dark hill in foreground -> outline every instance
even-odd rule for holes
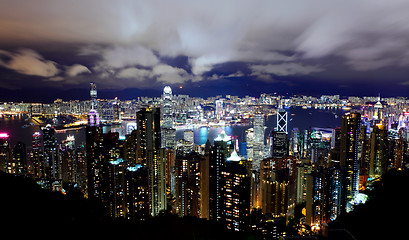
[[[409,187],[409,170],[402,171],[392,170],[385,173],[382,177],[382,179],[374,184],[374,189],[369,193],[370,197],[366,204],[357,206],[351,213],[341,216],[334,222],[330,224],[330,229],[347,229],[357,240],[376,239],[409,239],[408,229],[409,205],[408,197]],[[337,234],[337,231],[332,231],[332,235]]]
[[[42,189],[32,179],[20,176],[14,176],[0,171],[0,193],[1,219],[6,222],[5,228],[21,237],[39,237],[43,239],[68,239],[72,238],[87,239],[116,239],[120,238],[125,239],[176,239],[180,240],[189,239],[251,239],[250,235],[228,232],[224,231],[222,226],[208,221],[191,217],[181,218],[167,214],[142,222],[132,223],[122,219],[112,219],[104,214],[104,209],[96,202],[91,202],[74,191],[63,194]]]

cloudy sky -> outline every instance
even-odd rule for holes
[[[221,94],[255,95],[265,92],[316,94],[335,93],[376,95],[380,92],[385,95],[409,95],[409,4],[408,0],[334,0],[296,0],[288,1],[270,0],[194,1],[168,0],[129,1],[95,0],[38,0],[34,1],[16,0],[0,0],[0,94],[9,98],[16,95],[34,96],[34,91],[43,96],[48,93],[52,97],[62,94],[67,98],[80,96],[74,94],[80,89],[87,89],[89,81],[95,81],[101,92],[126,95],[157,94],[166,85],[171,85],[175,92],[206,96]]]

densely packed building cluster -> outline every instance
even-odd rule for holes
[[[296,208],[301,208],[302,218],[297,219],[295,227],[301,235],[320,232],[328,223],[366,200],[365,190],[385,172],[390,168],[405,169],[409,163],[408,125],[407,100],[402,98],[357,98],[341,99],[337,95],[320,97],[294,96],[290,98],[274,95],[262,94],[260,98],[227,96],[219,96],[206,99],[190,97],[186,95],[173,96],[171,87],[165,87],[162,98],[140,98],[131,101],[107,100],[98,100],[95,84],[91,84],[91,101],[68,101],[56,100],[53,104],[3,103],[1,110],[3,115],[25,112],[30,115],[40,115],[52,117],[61,113],[87,116],[85,131],[85,146],[76,146],[74,137],[70,137],[57,144],[56,130],[52,124],[48,124],[32,135],[32,147],[19,142],[12,148],[8,134],[0,134],[0,169],[5,172],[30,176],[45,188],[64,192],[64,188],[73,187],[82,191],[87,198],[102,202],[111,216],[135,221],[147,219],[167,210],[181,216],[194,216],[224,223],[227,229],[235,231],[255,231],[261,238],[272,239],[285,235],[285,225],[296,216]],[[340,117],[341,127],[333,129],[329,132],[321,129],[287,130],[287,106],[297,106],[305,108],[339,108],[360,107]],[[245,123],[250,125],[246,131],[244,143],[222,131],[215,139],[209,139],[204,146],[195,144],[193,127]],[[276,128],[269,133],[265,133],[265,115],[276,114],[277,122]],[[183,138],[176,141],[176,129],[184,128]]]

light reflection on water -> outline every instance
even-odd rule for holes
[[[296,127],[302,130],[314,127],[334,128],[341,126],[341,116],[346,112],[340,109],[323,110],[321,109],[303,109],[300,107],[293,107],[288,110],[288,130],[290,134],[292,129]],[[21,141],[25,143],[27,147],[31,147],[31,137],[33,133],[40,130],[38,126],[32,125],[26,125],[29,123],[24,119],[27,117],[13,117],[15,118],[0,117],[0,132],[7,132],[10,136],[11,146],[14,146],[17,141]],[[201,145],[206,143],[208,138],[212,144],[217,135],[223,130],[230,136],[237,136],[239,141],[245,141],[245,130],[253,126],[250,124],[248,125],[240,125],[221,127],[214,127],[210,128],[206,127],[202,127],[197,129],[193,129],[194,133],[194,142]],[[79,129],[81,130],[68,131],[65,133],[56,134],[58,142],[66,139],[67,135],[74,135],[77,146],[85,144],[85,129]],[[265,119],[266,130],[265,131],[265,136],[266,138],[276,125],[276,116],[270,116]],[[181,129],[176,131],[176,140],[179,140],[183,138],[183,129]]]

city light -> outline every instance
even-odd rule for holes
[[[0,138],[9,138],[9,137],[8,133],[0,133]]]

